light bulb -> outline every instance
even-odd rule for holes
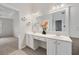
[[[61,4],[61,7],[64,7],[64,4]]]

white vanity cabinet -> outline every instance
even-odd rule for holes
[[[47,55],[71,55],[72,53],[72,41],[69,37],[63,36],[49,35],[45,35],[38,33],[30,33],[26,34],[26,45],[34,50],[35,50],[40,46],[40,42],[42,42],[46,43]]]
[[[38,47],[38,43],[40,43],[36,40],[35,39],[33,35],[26,34],[26,46],[27,46],[33,49],[34,50],[36,50]]]
[[[31,48],[33,49],[33,39],[31,35],[26,35],[26,45]]]
[[[47,55],[56,55],[56,40],[47,39]]]
[[[47,55],[71,55],[72,53],[72,49],[71,48],[72,46],[71,42],[68,42],[59,40],[51,39],[47,39]]]
[[[72,53],[72,48],[71,50],[72,46],[71,42],[61,41],[57,41],[57,55],[71,55]]]

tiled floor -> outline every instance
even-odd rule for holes
[[[46,49],[44,49],[40,47],[36,50],[35,51],[29,48],[30,47],[25,47],[25,48],[21,50],[17,50],[9,54],[12,55],[46,55]]]
[[[17,50],[13,52],[8,55],[28,55],[28,54],[21,50]]]
[[[23,51],[29,55],[46,55],[46,49],[40,47],[34,51],[35,50],[30,49],[29,47],[25,47],[25,48],[21,50]]]
[[[23,48],[22,50],[18,50],[18,40],[17,40],[14,38],[0,38],[0,55],[46,55],[46,49],[44,49],[40,47],[36,50],[35,51],[28,47]],[[79,38],[72,38],[72,54],[75,55],[79,55]]]

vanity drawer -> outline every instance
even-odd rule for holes
[[[42,37],[40,37],[39,40],[42,41],[46,42],[46,38]]]
[[[37,40],[46,42],[46,38],[45,37],[35,36],[33,34],[33,39],[36,39]]]
[[[37,36],[32,36],[34,37],[32,38],[37,40],[46,42],[46,38]]]
[[[38,40],[40,38],[37,36],[33,36],[34,39]]]

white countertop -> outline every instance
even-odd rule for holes
[[[52,39],[63,40],[64,41],[71,42],[73,41],[69,38],[71,37],[65,36],[60,35],[62,36],[58,36],[54,34],[49,34],[43,35],[45,34],[38,33],[28,32],[30,33],[25,33],[28,34],[37,36],[44,37]]]

